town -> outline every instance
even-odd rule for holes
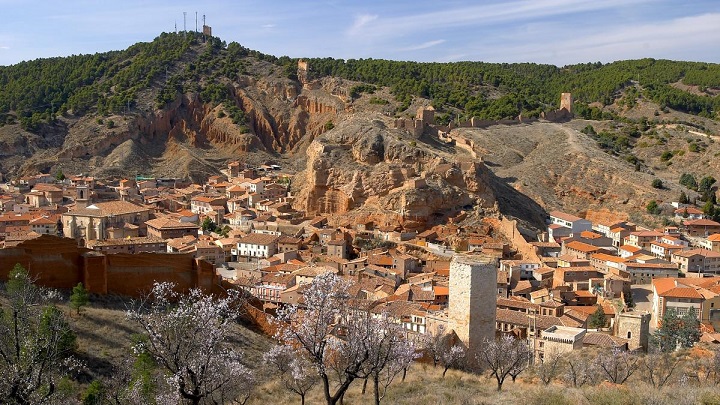
[[[304,290],[321,274],[333,273],[352,282],[356,298],[376,303],[376,311],[385,311],[412,334],[433,334],[452,329],[466,345],[479,336],[492,337],[494,333],[510,333],[530,344],[537,359],[542,359],[546,349],[569,351],[589,346],[647,351],[651,332],[669,309],[683,316],[693,307],[701,323],[702,341],[720,343],[720,278],[713,277],[720,271],[720,223],[704,218],[701,210],[686,204],[674,203],[676,225],[649,230],[627,221],[603,220],[593,222],[565,212],[550,211],[545,232],[528,242],[519,234],[513,220],[486,217],[476,226],[458,226],[466,214],[462,212],[445,224],[422,230],[410,230],[387,223],[342,223],[342,218],[306,217],[303,212],[293,210],[289,184],[291,177],[274,163],[252,168],[236,161],[203,184],[192,184],[181,179],[142,177],[106,181],[86,176],[40,175],[18,179],[4,185],[0,199],[0,261],[10,267],[23,249],[31,249],[33,240],[65,240],[89,253],[83,257],[132,257],[159,257],[158,263],[169,263],[182,256],[205,264],[206,284],[223,282],[248,291],[258,300],[263,313],[273,314],[280,307],[299,304]],[[138,295],[144,281],[160,275],[138,263],[124,274],[99,287],[89,277],[84,279],[91,292]],[[42,253],[33,253],[32,261],[43,263]],[[58,285],[62,286],[61,276],[46,275]],[[470,259],[482,254],[480,267]],[[478,312],[488,316],[472,318],[467,314]],[[198,280],[186,286],[202,286]]]

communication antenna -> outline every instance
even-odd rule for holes
[[[206,31],[205,26],[206,28],[206,17],[204,13],[202,17],[203,19],[203,41],[204,43],[206,41],[206,37],[205,33]]]
[[[186,16],[187,12],[183,12],[183,30],[186,35],[187,30],[186,29]]]
[[[195,15],[195,29],[196,27],[195,32],[197,35],[198,31],[198,14],[196,10]]]
[[[175,34],[177,34],[177,21],[175,21],[175,26],[174,24],[175,30]]]

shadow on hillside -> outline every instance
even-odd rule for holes
[[[503,215],[514,217],[541,231],[544,229],[547,213],[540,205],[531,198],[512,187],[510,183],[518,180],[514,178],[500,178],[491,173],[493,186],[500,211]]]

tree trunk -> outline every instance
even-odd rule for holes
[[[501,391],[503,383],[502,379],[498,377],[496,378],[497,382],[497,391]]]
[[[401,382],[404,382],[406,378],[407,371],[407,367],[403,368],[403,370],[402,378]]]
[[[363,396],[366,392],[366,389],[368,380],[367,377],[364,380],[361,393]]]
[[[300,397],[301,395],[301,405],[305,405],[305,394],[301,394]]]
[[[374,392],[375,405],[380,405],[379,383],[379,377],[377,373],[373,374]]]
[[[446,374],[447,370],[448,372],[449,367],[445,367],[443,372],[442,374],[442,378],[444,378]]]

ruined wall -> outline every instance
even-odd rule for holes
[[[522,256],[523,260],[529,260],[537,262],[542,262],[536,252],[534,246],[527,242],[517,228],[517,220],[509,220],[505,218],[502,218],[499,224],[499,230],[510,240],[512,244]]]

